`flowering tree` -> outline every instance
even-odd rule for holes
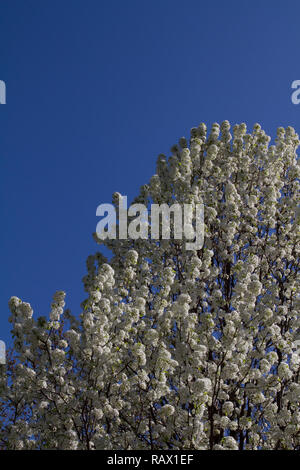
[[[49,320],[43,317],[34,319],[30,305],[13,296],[9,301],[14,347],[1,371],[0,428],[0,448],[8,449],[300,449],[300,360],[297,351],[297,332],[300,326],[299,309],[299,163],[296,152],[300,140],[292,127],[278,129],[275,145],[257,123],[249,134],[244,124],[234,126],[232,139],[229,121],[214,125],[209,135],[203,123],[192,129],[189,143],[184,137],[173,147],[169,158],[159,154],[156,172],[148,185],[144,185],[135,201],[144,204],[203,203],[205,210],[205,240],[201,250],[186,250],[184,240],[108,240],[102,242],[112,250],[113,256],[109,263],[100,252],[89,257],[84,285],[87,293],[79,320],[64,308],[64,292],[57,292],[54,296]],[[115,193],[112,200],[117,207],[120,195]]]

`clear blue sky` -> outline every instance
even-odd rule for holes
[[[132,199],[142,184],[146,183],[154,172],[157,154],[167,153],[180,136],[188,137],[190,128],[203,121],[210,125],[215,121],[246,122],[250,129],[258,121],[273,138],[279,125],[292,125],[300,133],[300,107],[291,103],[291,82],[300,78],[300,1],[264,1],[138,0],[101,1],[97,0],[2,0],[0,4],[0,78],[7,84],[7,104],[0,107],[1,225],[1,287],[0,338],[10,344],[8,300],[13,294],[32,304],[36,315],[48,315],[52,293],[59,289],[67,292],[67,304],[74,313],[80,313],[80,302],[85,298],[81,280],[85,273],[85,257],[99,249],[91,237],[97,224],[96,207],[101,203],[110,202],[112,193],[118,191]]]

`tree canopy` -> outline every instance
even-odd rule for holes
[[[213,124],[209,134],[204,123],[191,129],[189,141],[183,137],[172,147],[170,156],[158,155],[155,175],[143,186],[134,202],[144,204],[204,204],[204,243],[201,249],[187,251],[184,239],[107,239],[101,242],[95,233],[95,240],[111,249],[112,257],[109,261],[99,252],[87,258],[87,274],[83,280],[87,294],[79,317],[65,308],[65,292],[55,292],[49,318],[41,317],[34,318],[31,306],[14,296],[9,301],[14,346],[1,370],[0,427],[0,448],[5,449],[251,449],[300,449],[300,359],[298,350],[299,308],[299,184],[300,168],[297,153],[299,138],[292,127],[278,129],[274,145],[258,123],[249,134],[244,123],[234,126],[231,135],[229,121]],[[120,193],[114,193],[113,202],[117,209]]]

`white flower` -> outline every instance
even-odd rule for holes
[[[208,378],[204,378],[200,379],[197,379],[194,386],[195,390],[201,392],[210,392],[212,388],[212,384],[210,379]]]
[[[172,405],[168,404],[165,404],[160,410],[160,414],[161,416],[168,417],[174,414],[175,410],[175,409]]]
[[[280,378],[287,379],[291,378],[292,374],[292,370],[291,372],[287,363],[282,362],[282,363],[279,364],[278,369],[278,375]]]
[[[226,416],[231,416],[232,413],[234,409],[234,405],[231,401],[227,401],[223,404],[222,408],[223,414],[224,412]]]
[[[238,450],[239,448],[237,441],[231,436],[227,436],[222,439],[222,445],[226,448],[232,450]]]

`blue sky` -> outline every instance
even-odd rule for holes
[[[80,313],[80,303],[85,297],[81,280],[85,273],[85,257],[99,249],[91,237],[97,223],[96,208],[100,203],[110,202],[113,191],[128,195],[129,202],[154,173],[158,153],[169,154],[169,149],[182,136],[188,137],[190,128],[204,121],[209,125],[227,119],[232,123],[245,122],[251,130],[256,121],[274,138],[277,127],[291,125],[300,133],[300,106],[291,103],[291,83],[300,77],[300,3],[296,1],[219,1],[209,2],[190,0],[113,1],[85,0],[11,0],[0,2],[0,77],[7,85],[7,105],[0,105],[1,246],[0,338],[11,345],[8,303],[10,296],[15,295],[32,304],[36,315],[48,315],[52,296],[56,290],[66,290],[67,305],[76,314]]]

